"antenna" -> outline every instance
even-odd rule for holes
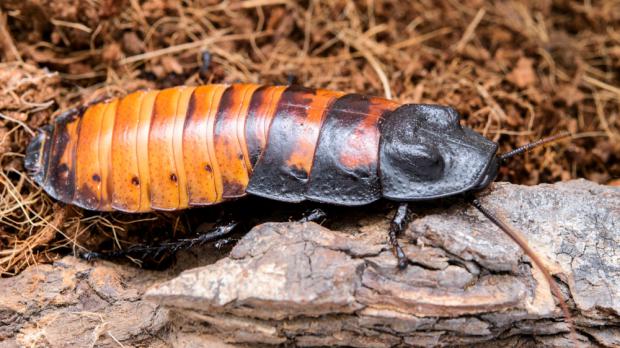
[[[507,159],[517,155],[531,150],[532,149],[554,141],[568,137],[572,135],[570,132],[566,131],[549,137],[543,138],[537,141],[522,146],[503,154],[498,155],[499,161],[504,161]]]
[[[570,337],[576,347],[579,347],[574,321],[569,311],[568,307],[564,301],[564,297],[557,284],[552,277],[550,272],[536,252],[531,248],[522,234],[494,215],[490,211],[483,207],[477,198],[472,197],[470,203],[492,222],[505,233],[514,241],[515,241],[524,252],[541,271],[549,285],[553,294],[557,299],[565,317],[570,327]]]

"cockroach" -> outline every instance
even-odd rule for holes
[[[145,212],[156,210],[175,210],[216,204],[250,194],[284,202],[310,201],[347,206],[365,205],[383,198],[401,203],[388,230],[388,238],[398,259],[399,268],[405,268],[409,262],[395,236],[404,229],[408,219],[408,202],[423,201],[461,195],[514,240],[544,273],[567,318],[571,318],[560,291],[545,266],[520,234],[483,207],[474,195],[495,180],[502,161],[531,148],[560,138],[563,134],[521,147],[503,155],[497,155],[498,145],[467,127],[461,126],[459,114],[452,108],[440,105],[400,104],[383,98],[293,86],[261,86],[253,84],[213,85],[178,87],[153,91],[138,91],[121,98],[111,99],[64,113],[53,124],[42,128],[27,148],[25,166],[31,177],[50,195],[60,201],[87,209],[102,211]]]

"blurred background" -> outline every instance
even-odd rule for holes
[[[448,104],[463,114],[464,123],[499,143],[502,151],[569,129],[575,138],[540,149],[512,161],[500,174],[500,180],[529,185],[583,177],[601,184],[620,185],[620,1],[459,1],[453,0],[401,1],[362,0],[320,1],[264,0],[233,1],[183,0],[1,0],[0,7],[0,231],[0,274],[10,275],[35,262],[45,262],[55,257],[57,249],[71,247],[70,241],[95,239],[93,231],[106,231],[97,241],[126,230],[113,230],[120,218],[113,214],[96,215],[67,209],[52,202],[26,177],[22,163],[24,150],[34,130],[52,120],[61,111],[102,97],[120,95],[142,88],[161,88],[183,84],[251,82],[265,84],[297,84],[387,97],[403,102]],[[179,226],[179,216],[165,218],[174,226]]]

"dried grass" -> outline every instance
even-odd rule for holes
[[[58,206],[24,175],[23,152],[33,130],[50,121],[57,111],[109,95],[120,95],[136,89],[217,82],[285,83],[291,74],[303,85],[394,97],[399,101],[450,104],[463,114],[465,123],[501,144],[502,152],[545,135],[567,130],[576,134],[572,142],[559,143],[513,161],[499,174],[502,180],[530,184],[583,177],[605,184],[620,185],[620,2],[541,1],[465,2],[451,0],[407,2],[399,1],[256,0],[219,2],[207,0],[112,0],[98,1],[4,0],[0,6],[0,43],[3,47],[0,80],[0,275],[13,275],[31,263],[51,261],[58,250],[94,246],[113,240],[115,244],[126,243],[133,232],[154,224],[168,230],[183,229],[178,215],[153,215],[134,217],[116,214],[94,214]],[[208,50],[212,62],[205,72],[202,68],[202,54]]]

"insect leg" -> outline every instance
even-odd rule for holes
[[[287,73],[287,85],[296,85],[298,82],[298,77],[297,75],[293,73],[289,73],[288,75]]]
[[[398,259],[398,265],[399,269],[404,269],[408,266],[409,261],[407,257],[401,247],[396,236],[404,230],[409,222],[409,212],[408,203],[401,203],[398,208],[390,224],[390,227],[388,233],[389,242],[393,248],[395,254]]]
[[[222,238],[217,240],[214,244],[214,247],[219,250],[220,250],[224,249],[225,246],[234,242],[235,241],[237,241],[237,239],[230,238],[226,237],[227,238]]]
[[[202,61],[201,72],[206,73],[207,73],[211,65],[212,60],[212,56],[210,52],[207,50],[206,50],[202,52]]]
[[[322,210],[317,208],[306,212],[297,222],[319,222],[317,221],[322,220],[328,215]]]
[[[319,222],[324,219],[328,215],[324,211],[318,208],[317,208],[306,211],[302,216],[302,217],[295,221],[299,222]],[[226,238],[220,238],[214,243],[214,247],[219,250],[224,248],[227,245],[236,240],[228,237]]]
[[[109,252],[85,252],[78,255],[85,260],[106,259],[113,259],[128,256],[135,256],[143,259],[147,258],[151,258],[155,259],[165,253],[175,253],[181,250],[186,250],[220,238],[232,232],[239,224],[236,220],[217,225],[209,231],[193,238],[185,238],[172,241],[168,241],[157,245],[134,245],[124,250]]]

